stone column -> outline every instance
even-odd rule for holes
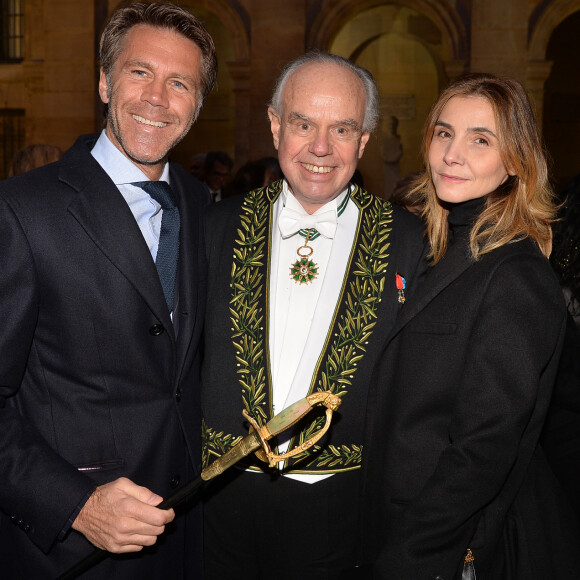
[[[234,84],[233,90],[235,95],[235,117],[236,121],[235,134],[235,158],[237,166],[243,165],[252,158],[252,153],[250,149],[251,106],[250,73],[251,69],[249,61],[235,61],[226,63]]]
[[[266,106],[270,100],[274,83],[287,62],[305,52],[306,0],[297,0],[278,2],[270,0],[253,0],[251,4],[251,95],[248,139],[251,144],[250,160],[275,154],[267,114]]]
[[[398,120],[396,116],[391,115],[385,122],[386,128],[385,135],[383,139],[381,150],[384,170],[384,198],[389,199],[393,192],[396,183],[400,176],[400,170],[399,165],[403,152],[401,139],[398,133]]]
[[[527,64],[526,78],[525,87],[534,105],[537,122],[538,127],[542,127],[543,113],[543,104],[545,83],[550,74],[553,62],[548,61],[529,61]]]
[[[511,0],[507,2],[484,0],[473,0],[472,6],[470,71],[475,72],[485,72],[513,77],[523,83],[526,75],[529,4],[529,0]]]
[[[457,77],[466,72],[466,61],[462,60],[448,60],[443,63],[444,69],[447,76],[449,82],[453,81]]]

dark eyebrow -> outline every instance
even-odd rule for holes
[[[339,125],[344,125],[349,126],[355,129],[359,128],[358,122],[356,120],[352,119],[345,119],[334,124]]]
[[[359,129],[359,126],[356,120],[352,119],[346,119],[344,120],[340,120],[333,123],[333,125],[345,125],[353,128],[354,129]],[[303,114],[297,112],[293,112],[288,115],[288,121],[301,120],[311,122],[310,118]]]
[[[149,63],[143,61],[135,60],[129,60],[124,63],[125,68],[131,68],[136,67],[150,69],[151,67]]]
[[[288,116],[288,121],[298,120],[309,121],[311,120],[307,117],[307,116],[297,112],[290,112]]]
[[[474,128],[469,128],[469,131],[472,132],[483,133],[488,134],[492,136],[496,139],[498,139],[498,137],[491,130],[486,128],[487,127],[472,127]]]
[[[492,136],[496,139],[498,139],[497,135],[491,130],[484,127],[472,127],[467,129],[469,132],[478,133],[483,133],[488,134]],[[436,120],[435,126],[440,126],[444,127],[448,129],[453,129],[452,125],[440,120]]]
[[[137,60],[130,60],[125,63],[125,67],[130,68],[142,68],[153,71],[151,64],[143,61]],[[194,78],[188,75],[184,75],[179,73],[172,73],[171,77],[185,81],[193,86],[197,86]]]

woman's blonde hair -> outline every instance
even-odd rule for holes
[[[430,256],[435,264],[443,257],[447,248],[449,230],[447,220],[448,211],[438,200],[431,176],[428,157],[435,126],[444,107],[451,98],[476,96],[487,99],[493,110],[497,126],[501,159],[510,174],[505,182],[486,197],[486,206],[471,230],[470,243],[472,254],[476,260],[482,255],[508,243],[528,237],[533,238],[545,256],[549,256],[552,242],[551,225],[556,212],[555,197],[548,180],[548,171],[545,151],[537,129],[534,113],[527,95],[520,83],[512,79],[499,77],[489,74],[475,73],[463,76],[452,82],[441,94],[431,110],[424,127],[422,151],[426,170],[409,193],[416,196],[420,191],[424,200],[423,216],[427,225],[427,233],[431,246]]]

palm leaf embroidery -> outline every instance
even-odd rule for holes
[[[347,394],[358,366],[364,356],[376,322],[377,312],[384,289],[389,255],[389,236],[392,220],[392,205],[357,187],[350,196],[362,208],[357,247],[353,253],[349,279],[345,288],[339,315],[332,325],[333,331],[327,343],[326,354],[316,373],[310,391],[328,390],[341,397]],[[266,319],[261,300],[266,285],[264,267],[266,260],[268,214],[271,205],[268,196],[275,197],[276,191],[271,188],[250,192],[243,203],[232,263],[230,313],[232,325],[232,338],[235,349],[243,403],[248,413],[262,426],[270,417],[270,388],[267,380],[264,326]],[[314,447],[297,456],[292,462],[301,461],[301,470],[311,471],[350,469],[362,463],[362,445],[338,446]],[[204,442],[208,453],[221,454],[237,442],[234,436],[216,432],[205,427]],[[296,443],[302,443],[323,427],[324,419],[320,416],[301,431]]]

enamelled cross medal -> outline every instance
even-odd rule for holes
[[[300,284],[304,284],[312,282],[318,275],[318,265],[310,259],[310,258],[314,251],[312,247],[308,245],[312,229],[309,229],[306,235],[304,244],[297,249],[297,253],[299,258],[290,268],[290,277]]]
[[[311,259],[314,249],[307,242],[317,239],[321,234],[317,229],[311,227],[299,230],[298,234],[305,238],[304,244],[297,249],[298,259],[290,266],[290,276],[297,284],[306,284],[311,282],[317,278],[319,273],[319,266]],[[350,189],[338,207],[336,213],[336,219],[344,213],[350,197]],[[336,228],[336,220],[334,224]]]

